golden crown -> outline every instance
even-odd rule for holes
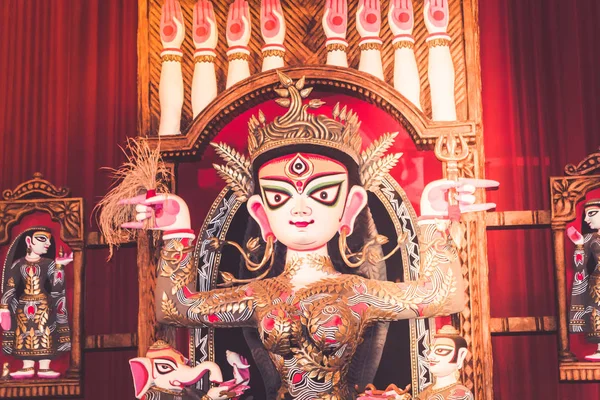
[[[460,336],[460,333],[454,326],[450,325],[445,325],[441,328],[440,328],[435,336]]]
[[[307,109],[317,109],[325,103],[318,99],[311,99],[305,105],[303,101],[312,91],[311,87],[305,87],[305,77],[301,78],[295,82],[281,71],[277,72],[282,87],[273,90],[281,97],[275,100],[277,104],[289,108],[287,112],[268,123],[262,111],[258,111],[258,116],[252,116],[248,121],[249,130],[248,145],[249,159],[224,143],[210,143],[227,165],[213,165],[218,173],[227,183],[241,202],[246,201],[253,191],[252,163],[261,155],[273,149],[289,146],[307,144],[326,147],[340,151],[348,155],[358,164],[363,187],[367,190],[376,190],[385,176],[397,163],[402,153],[384,154],[392,146],[397,133],[386,133],[361,153],[362,139],[359,129],[360,125],[357,114],[351,110],[336,104],[332,113],[333,119],[321,114],[310,114]]]

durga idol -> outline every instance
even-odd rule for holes
[[[390,256],[381,254],[382,236],[372,235],[373,218],[369,209],[367,191],[377,186],[400,156],[383,154],[392,145],[394,135],[387,135],[361,154],[360,124],[355,113],[335,106],[332,118],[308,112],[324,104],[318,99],[303,102],[312,89],[304,87],[304,78],[294,82],[280,72],[281,88],[275,90],[282,97],[275,101],[289,110],[269,124],[262,113],[249,120],[249,159],[223,144],[213,144],[227,165],[216,167],[242,202],[246,201],[250,217],[247,231],[250,238],[255,229],[265,243],[263,254],[256,257],[257,240],[249,240],[247,250],[234,243],[248,269],[257,273],[253,279],[237,279],[231,274],[222,274],[227,284],[236,286],[195,293],[187,287],[194,279],[192,264],[194,235],[186,202],[174,194],[161,194],[146,199],[145,195],[122,200],[123,204],[136,205],[136,220],[123,224],[125,228],[142,229],[151,217],[155,222],[152,228],[163,231],[164,245],[159,263],[156,293],[157,315],[160,322],[189,327],[250,327],[255,329],[280,377],[276,399],[354,399],[357,395],[347,377],[351,362],[367,328],[381,321],[432,317],[461,311],[465,302],[463,280],[456,249],[448,233],[448,192],[455,197],[461,212],[484,211],[494,204],[475,204],[475,188],[496,186],[498,182],[469,179],[435,181],[427,185],[422,196],[420,226],[423,241],[420,245],[422,265],[419,280],[399,283],[369,279],[359,273],[361,265],[380,262]],[[215,239],[212,244],[221,248],[225,243]],[[400,233],[395,251],[403,244]]]

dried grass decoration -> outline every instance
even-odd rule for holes
[[[94,208],[97,217],[97,221],[100,231],[109,247],[109,260],[112,256],[114,248],[124,243],[135,241],[139,233],[156,225],[154,217],[145,220],[144,230],[139,230],[122,228],[121,225],[126,222],[135,221],[136,215],[135,205],[121,205],[119,201],[148,193],[152,194],[169,193],[169,188],[167,184],[171,178],[171,173],[162,160],[159,146],[152,150],[144,138],[129,138],[125,149],[121,148],[127,157],[127,161],[117,169],[105,168],[111,171],[114,179],[111,190],[106,194]],[[160,231],[153,231],[155,241],[160,238]]]

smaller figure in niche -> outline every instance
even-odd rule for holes
[[[467,344],[465,340],[454,327],[447,325],[439,330],[432,344],[428,357],[430,367],[430,371],[433,376],[433,383],[422,391],[416,398],[418,400],[474,400],[474,395],[459,381],[460,375],[460,370],[468,353]]]
[[[588,341],[597,345],[596,351],[592,354],[585,356],[586,361],[600,362],[600,199],[595,199],[584,203],[582,227],[582,234],[574,226],[567,229],[567,236],[575,243],[574,260],[574,276],[570,309],[569,330],[573,333],[585,333]]]
[[[36,373],[34,368],[35,362],[39,362],[37,378],[56,379],[61,374],[49,368],[51,360],[61,354],[71,350],[71,343],[66,301],[64,267],[73,261],[73,254],[64,255],[62,249],[56,257],[56,246],[49,227],[33,227],[24,231],[11,244],[2,271],[2,296],[0,302],[0,324],[3,330],[2,347],[5,353],[23,361],[22,369],[9,374],[14,379],[32,379]]]

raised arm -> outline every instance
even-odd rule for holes
[[[381,4],[380,0],[359,0],[359,4],[356,16],[356,25],[361,39],[359,43],[360,53],[359,70],[370,74],[382,80],[384,79],[381,55],[382,41],[379,36],[381,27]]]
[[[227,56],[229,62],[226,87],[228,88],[240,81],[250,76],[249,64],[250,56],[250,50],[248,45],[251,35],[251,19],[247,0],[235,0],[230,7],[228,15],[226,35],[228,46]]]
[[[424,9],[424,14],[425,24],[429,34],[426,40],[429,50],[428,74],[431,90],[432,114],[432,119],[436,121],[452,121],[456,120],[456,110],[454,93],[455,77],[455,72],[450,50],[450,37],[447,32],[449,21],[449,9],[448,0],[425,0]]]
[[[388,16],[389,25],[394,35],[393,43],[394,51],[394,87],[420,110],[422,109],[420,101],[420,79],[414,51],[414,45],[415,41],[413,36],[414,20],[414,12],[411,0],[391,0]]]
[[[215,50],[218,40],[218,32],[212,3],[207,0],[199,0],[194,7],[193,16],[193,41],[196,49],[194,55],[194,71],[192,85],[191,97],[193,114],[194,118],[217,96],[217,83],[214,63],[216,56]]]
[[[180,134],[180,127],[181,115],[184,99],[183,79],[182,75],[181,62],[183,54],[180,48],[185,36],[185,32],[183,16],[179,2],[176,0],[166,0],[161,12],[160,31],[160,35],[163,48],[161,55],[162,62],[160,79],[159,84],[159,96],[161,113],[159,127],[159,136]]]
[[[199,326],[232,327],[255,326],[254,318],[255,304],[252,284],[233,288],[219,289],[203,292],[194,292],[195,276],[193,254],[193,243],[195,236],[190,227],[189,211],[185,202],[178,196],[162,194],[148,199],[142,196],[122,201],[123,205],[135,205],[137,213],[136,222],[125,223],[122,227],[134,229],[143,229],[150,219],[154,219],[154,225],[149,228],[162,230],[164,243],[159,260],[155,296],[157,318],[159,322],[189,327]]]
[[[347,0],[327,0],[326,2],[324,15],[322,20],[322,24],[326,37],[327,58],[326,63],[328,65],[344,67],[348,67],[347,56],[346,52],[348,45],[346,40],[348,16],[347,13]]]
[[[350,306],[367,320],[385,321],[412,318],[420,318],[451,314],[461,311],[464,306],[464,285],[461,268],[456,249],[447,231],[450,219],[447,198],[450,189],[455,188],[461,212],[483,211],[494,207],[494,203],[475,204],[474,190],[478,187],[493,187],[498,185],[495,181],[469,179],[462,179],[458,181],[442,180],[433,182],[425,188],[421,201],[422,216],[419,221],[422,242],[420,246],[421,260],[421,269],[418,280],[399,283],[385,281],[365,280],[353,288],[355,293],[349,300]]]
[[[261,34],[265,43],[262,49],[263,58],[262,71],[284,67],[284,62],[285,48],[284,44],[285,36],[285,20],[280,0],[262,0],[260,12],[261,19],[260,23],[261,29]]]

